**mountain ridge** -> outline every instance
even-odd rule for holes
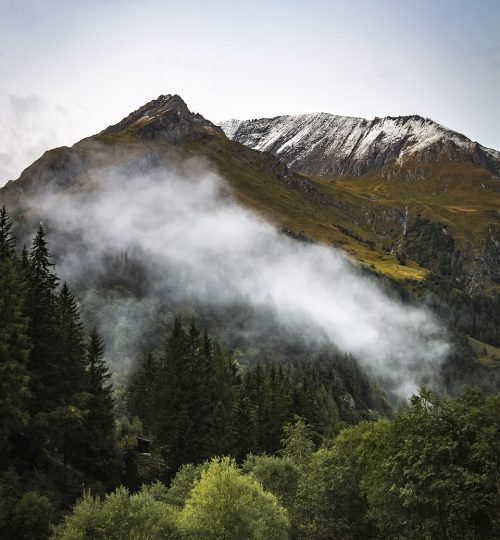
[[[335,176],[360,176],[374,169],[381,169],[389,165],[401,165],[411,161],[428,163],[433,161],[470,162],[495,174],[500,174],[500,152],[472,141],[463,135],[427,118],[417,115],[376,117],[372,120],[356,117],[335,115],[328,113],[313,113],[301,115],[287,115],[249,120],[229,120],[218,124],[229,138],[258,150],[270,152],[286,162],[292,169],[303,174],[322,177]]]

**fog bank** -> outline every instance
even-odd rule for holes
[[[181,277],[179,283],[188,297],[222,306],[244,296],[250,303],[272,305],[281,322],[295,331],[315,327],[344,352],[352,354],[375,375],[389,381],[398,395],[408,397],[430,373],[435,375],[448,350],[443,330],[428,311],[400,303],[387,295],[375,281],[356,270],[339,250],[300,242],[281,234],[271,225],[236,203],[223,179],[203,161],[189,161],[177,170],[156,170],[146,175],[127,176],[112,169],[94,174],[95,189],[79,197],[55,194],[34,201],[43,214],[50,215],[53,228],[66,233],[77,233],[83,240],[84,249],[75,253],[70,244],[66,248],[67,255],[58,265],[60,275],[76,275],[81,268],[98,268],[104,256],[110,252],[127,250],[138,252],[148,261],[148,296],[159,302],[170,286],[162,269],[174,270]]]

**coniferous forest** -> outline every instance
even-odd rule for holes
[[[40,224],[30,247],[17,252],[10,218],[4,206],[0,215],[0,434],[2,453],[0,465],[0,528],[4,539],[157,539],[234,539],[497,538],[500,534],[500,395],[466,386],[454,397],[445,397],[424,388],[405,405],[394,408],[370,384],[354,364],[343,358],[343,369],[321,356],[307,362],[259,361],[244,366],[194,319],[183,321],[178,316],[162,338],[163,347],[143,352],[123,383],[113,384],[103,340],[95,328],[84,329],[77,302],[68,285],[56,276],[45,229]]]

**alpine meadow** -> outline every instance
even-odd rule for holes
[[[6,20],[0,22],[0,329],[0,537],[6,540],[236,540],[495,539],[500,537],[500,155],[498,93],[500,7],[494,2],[401,3],[392,1],[239,3],[159,0],[113,2],[0,2]]]

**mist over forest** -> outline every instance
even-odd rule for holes
[[[48,217],[49,234],[60,251],[56,267],[64,278],[84,290],[82,309],[90,304],[117,372],[126,368],[126,360],[137,352],[148,326],[161,311],[181,310],[188,318],[200,312],[219,312],[238,308],[254,314],[248,321],[241,320],[240,337],[226,340],[230,348],[264,348],[271,338],[268,324],[277,325],[297,339],[309,342],[312,348],[328,343],[343,353],[353,355],[368,372],[384,382],[385,387],[399,397],[408,398],[423,382],[439,387],[439,369],[449,350],[445,328],[428,309],[400,301],[381,287],[374,279],[355,268],[339,250],[303,242],[279,233],[275,228],[237,204],[224,180],[206,161],[190,160],[172,168],[154,168],[146,174],[128,173],[123,167],[95,171],[91,180],[96,189],[75,198],[70,194],[46,193],[28,204]],[[110,297],[109,303],[98,297],[92,285],[102,280],[120,281],[120,276],[131,283],[125,294]],[[126,347],[118,351],[119,333],[128,333]],[[120,365],[120,354],[125,356],[125,366]],[[137,275],[118,276],[131,271]],[[120,260],[129,267],[120,269]]]

